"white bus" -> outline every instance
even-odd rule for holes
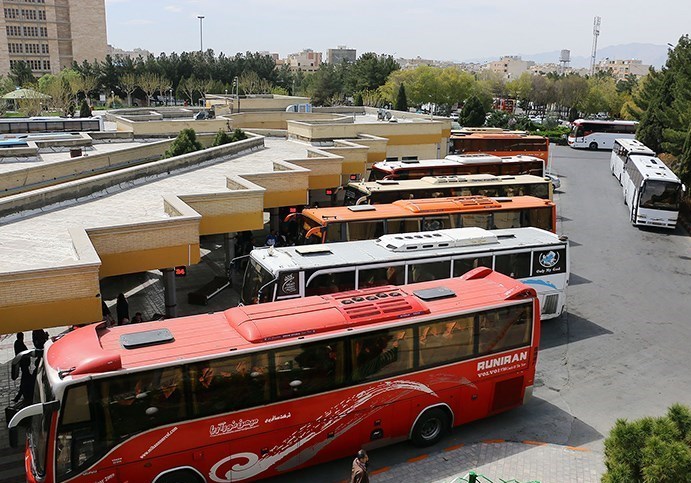
[[[655,152],[646,146],[638,140],[625,138],[627,139],[616,139],[614,142],[610,159],[610,168],[613,175],[618,180],[620,185],[622,184],[622,177],[624,170],[625,163],[630,155],[638,155],[655,156]]]
[[[651,152],[638,153],[634,152],[617,162],[621,162],[623,166],[621,181],[625,204],[628,205],[630,220],[633,225],[661,227],[672,229],[676,228],[682,194],[686,189],[677,176],[658,158]],[[612,156],[621,156],[613,152]],[[622,145],[622,142],[618,140],[618,144]]]
[[[572,130],[568,137],[568,145],[574,148],[585,148],[593,150],[604,149],[612,149],[613,144],[615,139],[626,138],[634,139],[638,121],[613,120],[611,121],[578,119],[573,122]]]
[[[484,266],[513,277],[534,288],[538,292],[543,320],[559,316],[565,309],[570,266],[568,240],[547,231],[531,227],[490,231],[473,227],[413,233],[384,235],[378,239],[304,246],[254,249],[251,253],[241,289],[241,304],[252,304],[360,289],[376,286],[396,285],[461,276],[473,268]]]

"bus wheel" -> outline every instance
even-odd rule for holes
[[[444,435],[448,429],[449,425],[449,418],[446,412],[438,408],[432,408],[426,411],[421,415],[413,428],[411,440],[417,446],[424,447],[436,444]]]
[[[154,483],[204,483],[204,480],[195,472],[189,469],[181,469],[160,475],[159,477],[154,480]]]
[[[598,149],[598,145],[597,142],[591,142],[589,145],[589,149],[592,150],[596,150]]]

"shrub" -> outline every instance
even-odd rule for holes
[[[84,118],[85,117],[91,117],[91,109],[86,100],[85,98],[80,105],[79,116],[80,117]]]
[[[621,419],[617,420],[605,442],[605,464],[607,470],[602,479],[602,483],[645,483],[649,482],[670,483],[691,480],[691,412],[688,407],[676,404],[669,408],[665,416],[658,418],[647,417],[631,422]]]
[[[212,146],[218,146],[226,144],[232,142],[231,136],[224,130],[220,129],[217,133],[213,141]]]
[[[201,143],[197,139],[195,129],[188,128],[182,130],[171,144],[165,155],[166,158],[177,156],[197,151],[202,149]]]
[[[232,136],[231,137],[231,142],[234,142],[242,140],[247,139],[247,137],[246,133],[242,130],[238,128],[236,128],[233,132]]]

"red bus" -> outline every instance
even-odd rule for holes
[[[29,418],[25,470],[29,482],[124,482],[187,483],[252,481],[346,456],[362,447],[370,448],[406,439],[423,446],[437,443],[449,428],[520,406],[532,394],[540,335],[540,309],[535,289],[482,266],[458,278],[398,286],[388,286],[228,309],[224,312],[110,328],[98,323],[80,328],[47,345],[37,372],[35,403],[21,411],[9,422],[12,428]]]
[[[443,159],[419,160],[385,161],[374,163],[367,181],[375,181],[383,179],[419,179],[426,176],[468,175],[473,174],[511,175],[528,174],[538,176],[543,176],[545,171],[545,161],[537,157],[520,155],[503,157],[481,154],[467,154],[463,155],[450,155]]]

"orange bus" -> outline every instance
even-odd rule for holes
[[[35,402],[19,411],[8,424],[14,433],[18,425],[28,426],[25,459],[27,483],[149,482],[154,483],[225,483],[257,480],[354,454],[357,450],[407,440],[423,447],[439,442],[451,428],[515,408],[529,400],[533,390],[540,337],[540,305],[534,288],[482,266],[458,278],[358,290],[229,309],[223,312],[108,328],[103,324],[91,324],[46,344],[36,371]]]
[[[361,240],[377,238],[382,235],[466,227],[478,227],[486,229],[533,227],[556,232],[556,204],[551,201],[529,196],[519,196],[508,198],[490,198],[482,196],[459,197],[400,200],[390,204],[366,205],[304,209],[301,213],[291,214],[287,219],[297,217],[299,230],[298,237],[298,244],[305,244]]]
[[[499,132],[473,132],[469,133],[455,132],[450,135],[450,142],[454,154],[461,154],[484,153],[499,156],[527,155],[542,159],[547,166],[549,159],[549,139],[543,136],[515,133]]]

